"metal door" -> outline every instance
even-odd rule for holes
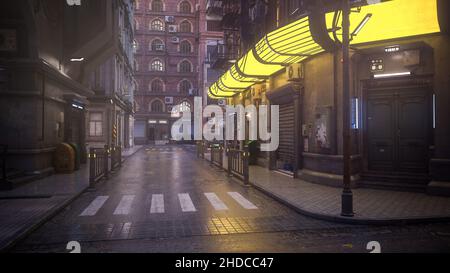
[[[427,172],[427,163],[428,161],[427,152],[429,144],[430,120],[430,110],[428,94],[427,90],[421,89],[402,89],[398,90],[385,90],[369,91],[367,105],[367,121],[366,119],[368,138],[368,166],[370,171],[397,172],[418,172],[422,173]]]

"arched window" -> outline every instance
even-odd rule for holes
[[[185,101],[183,101],[179,106],[179,107],[180,112],[189,111],[190,113],[191,109],[191,106],[189,102]]]
[[[181,13],[191,13],[191,4],[187,1],[182,1],[180,4],[179,8]]]
[[[191,52],[191,45],[189,41],[185,40],[180,43],[180,52],[184,54],[192,53]]]
[[[163,105],[161,101],[157,100],[156,100],[151,103],[151,112],[163,112]]]
[[[189,21],[184,21],[180,23],[180,32],[187,33],[191,32],[191,23],[190,25]]]
[[[155,39],[151,42],[151,47],[149,48],[153,51],[164,51],[164,45],[163,41],[162,41],[159,39]]]
[[[150,70],[153,71],[164,71],[164,65],[162,61],[158,59],[151,61]]]
[[[191,63],[189,61],[185,60],[183,61],[179,64],[179,72],[186,73],[191,72]]]
[[[150,91],[153,92],[159,93],[163,92],[163,83],[160,79],[156,79],[152,81],[150,85]]]
[[[150,30],[155,31],[164,31],[164,26],[163,22],[159,19],[154,19],[156,20],[151,21],[150,28]]]
[[[162,12],[163,10],[163,2],[160,0],[153,0],[151,4],[151,10],[154,12]]]
[[[191,83],[187,80],[182,80],[179,85],[179,92],[181,93],[185,93],[187,94],[191,88]]]

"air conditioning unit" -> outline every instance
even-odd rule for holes
[[[173,97],[165,97],[165,103],[168,104],[173,104]]]
[[[164,51],[165,49],[165,45],[163,44],[159,44],[155,45],[155,50],[158,51]]]
[[[299,63],[295,63],[295,64],[290,65],[286,70],[288,81],[300,81],[304,79],[304,68],[303,64]]]
[[[179,43],[180,41],[179,37],[171,37],[171,42],[175,44]]]
[[[196,91],[199,89],[194,88],[190,88],[189,91],[189,96],[193,96],[197,95],[198,92]]]
[[[226,106],[226,100],[224,99],[219,99],[218,101],[218,105],[221,106]]]
[[[169,23],[174,23],[175,21],[175,17],[173,16],[165,16],[165,21]]]
[[[169,25],[168,28],[168,32],[171,33],[176,33],[177,31],[177,26],[175,25]]]

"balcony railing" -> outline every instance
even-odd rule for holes
[[[229,66],[237,60],[238,56],[238,46],[236,45],[230,45],[218,44],[212,51],[210,55],[210,61],[212,68],[217,69],[217,68],[221,68],[225,69],[230,67]]]

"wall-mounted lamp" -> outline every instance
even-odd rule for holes
[[[359,24],[356,28],[351,34],[351,37],[356,36],[362,29],[367,23],[370,19],[371,19],[372,15],[371,13],[368,13]]]
[[[73,62],[80,62],[84,61],[84,57],[80,57],[82,58],[71,58],[70,61]]]
[[[374,78],[386,78],[391,77],[404,76],[411,75],[411,72],[408,71],[408,72],[389,73],[383,74],[374,74]]]

